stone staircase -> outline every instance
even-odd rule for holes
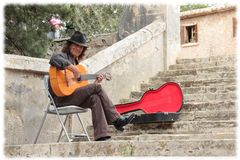
[[[236,117],[236,57],[232,54],[227,56],[217,56],[208,58],[186,59],[179,59],[176,64],[169,67],[169,71],[159,72],[156,76],[151,78],[149,82],[141,85],[141,91],[134,91],[130,93],[130,98],[121,100],[122,103],[131,102],[139,100],[145,91],[158,88],[163,84],[170,81],[178,83],[182,89],[184,98],[184,102],[179,119],[175,122],[168,122],[141,124],[131,124],[125,127],[125,132],[118,132],[113,126],[109,126],[109,132],[112,136],[112,140],[103,142],[82,142],[83,139],[80,138],[81,142],[64,143],[11,146],[5,146],[5,154],[10,157],[22,156],[29,157],[38,156],[45,157],[60,156],[64,157],[87,156],[236,156],[236,130],[237,126]],[[93,136],[93,128],[89,125],[88,132]],[[142,111],[137,111],[136,114],[142,114]]]

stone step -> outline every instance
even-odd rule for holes
[[[229,131],[235,132],[236,130],[237,124],[235,120],[222,120],[214,121],[210,120],[208,121],[177,121],[173,123],[169,122],[154,123],[144,124],[130,124],[127,126],[125,126],[126,133],[133,133],[140,134],[138,133],[161,134],[176,134],[183,133],[187,134],[194,133],[211,133],[215,132],[220,133],[225,131]],[[110,128],[113,130],[110,130],[116,133],[116,129],[114,128]]]
[[[182,112],[183,108],[180,112],[179,116],[177,120],[178,121],[213,121],[232,120],[236,120],[237,116],[236,110],[220,110],[202,111],[183,111]],[[145,114],[143,111],[139,110],[134,112],[136,114],[138,115]],[[130,115],[128,114],[134,113],[132,112],[130,113],[122,114],[125,116]],[[184,106],[183,107],[184,109]]]
[[[182,108],[181,112],[198,111],[210,111],[221,110],[230,111],[234,110],[233,111],[237,109],[235,101],[229,101],[225,100],[227,101],[210,102],[188,102],[184,103]]]
[[[188,87],[204,87],[208,86],[223,85],[236,85],[236,78],[219,78],[221,79],[204,80],[190,80],[180,81],[176,79],[175,81],[172,81],[177,83],[179,84],[181,88]],[[160,80],[154,80],[156,81],[152,81],[149,85],[153,86],[157,86],[159,87],[166,83],[167,82],[164,82]],[[142,83],[141,85],[143,85]]]
[[[182,84],[181,89],[183,93],[189,93],[187,94],[194,93],[208,93],[218,92],[218,91],[223,93],[229,91],[236,91],[236,82],[233,84],[219,84],[204,86],[187,87],[184,87]],[[155,84],[143,83],[141,84],[140,89],[143,92],[145,92],[151,89],[157,89],[166,82],[159,82],[159,84]],[[137,91],[132,91],[134,92],[139,92]],[[180,83],[182,82],[179,82],[180,86],[181,85]],[[182,83],[184,84],[183,81]],[[190,83],[192,83],[191,81]],[[138,94],[140,93],[136,93]]]
[[[229,72],[227,73],[221,72],[217,73],[211,74],[206,74],[190,75],[181,75],[166,77],[160,76],[160,75],[150,78],[150,82],[152,81],[159,80],[168,82],[169,81],[184,81],[189,80],[187,81],[192,80],[209,80],[225,78],[225,79],[227,78],[232,79],[236,78],[236,73],[234,72]]]
[[[237,88],[236,87],[235,85],[218,85],[220,86],[215,86],[199,87],[192,87],[182,88],[182,91],[183,95],[188,94],[204,94],[213,93],[220,94],[224,93],[235,92]],[[149,87],[149,88],[145,87],[143,91],[132,91],[130,94],[130,98],[135,98],[137,99],[143,96],[144,93],[148,90],[150,89],[148,88],[154,89],[158,89],[155,87],[151,87],[153,88]]]
[[[178,121],[209,121],[214,120],[212,121],[225,120],[236,120],[237,116],[236,118],[237,114],[235,110],[228,111],[230,110],[216,110],[214,111],[198,111],[184,112],[179,115],[179,117]]]
[[[149,134],[133,135],[129,135],[123,136],[119,135],[115,136],[112,136],[110,141],[130,141],[128,140],[135,141],[139,141],[158,140],[182,140],[186,139],[190,140],[200,140],[205,139],[205,140],[210,138],[213,139],[236,139],[237,137],[236,133],[232,132],[223,132],[219,133],[214,133],[190,134]],[[81,137],[80,138],[76,138],[75,137],[74,142],[81,142],[88,141],[86,137]],[[93,141],[94,141],[94,138],[92,137],[89,138]]]
[[[230,93],[217,94],[213,93],[203,94],[185,94],[184,97],[184,102],[214,102],[223,100],[232,101],[233,101],[237,99],[237,96],[235,92],[228,92]]]
[[[66,157],[76,157],[83,156],[81,157],[104,156],[167,156],[236,156],[236,139],[215,139],[207,138],[209,139],[197,140],[191,140],[186,139],[180,140],[152,140],[144,141],[146,140],[138,141],[120,141],[86,142],[58,143],[52,144],[37,144],[4,146],[5,154],[8,157]]]
[[[163,71],[159,72],[156,76],[166,77],[170,76],[187,75],[195,75],[206,74],[223,73],[235,72],[236,70],[236,68],[234,67],[227,66],[224,66],[220,67],[214,67],[199,69],[194,69],[178,70],[171,70]]]
[[[214,93],[219,94],[232,92],[236,92],[237,88],[236,85],[218,85],[220,86],[214,85],[216,86],[211,86],[195,87],[187,87],[182,89],[183,94],[199,94],[203,93],[201,94]]]
[[[211,102],[225,100],[233,100],[233,101],[237,99],[237,97],[236,92],[228,91],[230,92],[220,93],[205,93],[189,94],[185,94],[183,91],[183,101],[186,102]],[[130,99],[136,99],[138,100],[142,98],[144,92],[131,92]],[[123,102],[122,100],[121,102]]]
[[[221,93],[236,92],[237,88],[236,85],[213,85],[215,86],[210,86],[194,87],[182,87],[181,89],[183,94],[196,94],[217,93]],[[130,97],[134,97],[136,96],[140,97],[147,91],[151,89],[156,89],[160,86],[156,86],[146,85],[142,87],[142,91],[134,91],[130,93]]]
[[[198,134],[145,134],[129,136],[114,136],[110,139],[112,139],[112,141],[123,140],[130,140],[139,141],[156,140],[182,140],[186,139],[191,140],[189,139],[200,140],[205,139],[205,140],[210,138],[213,139],[236,139],[237,137],[236,133],[232,133],[226,132],[224,133],[220,132],[222,133],[218,133]],[[86,141],[86,139],[81,139],[84,141]]]
[[[201,132],[199,131],[194,131],[190,130],[190,132],[185,131],[186,129],[185,130],[181,129],[177,130],[171,129],[173,130],[167,129],[163,130],[165,131],[160,131],[162,132],[153,129],[143,130],[124,130],[124,132],[116,131],[114,128],[114,131],[107,133],[112,137],[118,137],[118,136],[122,137],[126,137],[125,139],[123,138],[122,140],[126,140],[131,138],[127,138],[128,136],[135,137],[142,135],[148,134],[153,135],[160,135],[164,134],[171,135],[188,134],[198,135],[199,134],[216,134],[220,133],[225,132],[235,133],[237,129],[235,128],[227,128],[221,127],[223,128],[214,128],[212,129],[208,128]],[[93,131],[91,130],[93,129],[89,130],[89,134],[92,135],[93,135],[92,133]],[[86,137],[85,140],[83,141],[86,141]]]
[[[219,62],[226,62],[226,64],[229,62],[233,62],[231,61],[236,62],[237,60],[237,59],[236,55],[223,55],[219,56],[214,56],[203,58],[186,59],[177,59],[176,62],[178,64],[182,64],[197,63],[204,63]]]
[[[204,63],[205,62],[201,63],[193,63],[177,64],[171,65],[169,66],[169,70],[183,70],[191,68],[192,69],[200,69],[214,67],[218,67],[227,66],[225,65],[233,67],[235,66],[237,61],[234,59],[235,60],[226,61],[228,62],[224,61],[216,61]]]
[[[124,132],[121,132],[115,129],[113,125],[109,125],[108,129],[108,133],[112,136],[127,136],[131,135],[152,134],[201,134],[206,133],[204,134],[213,133],[231,132],[235,133],[236,131],[237,124],[235,120],[222,120],[214,121],[210,120],[212,121],[186,121],[166,122],[153,123],[141,124],[130,124],[124,127],[125,128]],[[89,134],[93,136],[93,127],[88,125],[87,129]]]

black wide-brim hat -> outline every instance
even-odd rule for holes
[[[75,32],[71,37],[71,38],[66,41],[68,41],[76,44],[87,48],[89,46],[87,44],[85,35],[79,31],[75,31]]]

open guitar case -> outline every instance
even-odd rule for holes
[[[118,112],[122,115],[140,110],[144,113],[142,114],[137,114],[131,122],[131,123],[135,124],[146,123],[151,123],[162,122],[166,121],[169,122],[173,122],[177,120],[179,116],[183,103],[183,95],[180,87],[177,83],[173,82],[167,82],[156,90],[150,89],[144,93],[140,100],[139,101],[123,104],[119,104],[115,105],[116,108]]]

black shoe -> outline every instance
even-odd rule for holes
[[[107,136],[105,137],[101,137],[95,140],[96,141],[104,141],[112,139],[111,138],[111,136]]]
[[[116,119],[113,123],[113,124],[117,130],[122,131],[124,131],[124,128],[123,127],[128,124],[134,119],[135,115],[134,113],[129,116],[127,117],[120,116],[117,120]]]

